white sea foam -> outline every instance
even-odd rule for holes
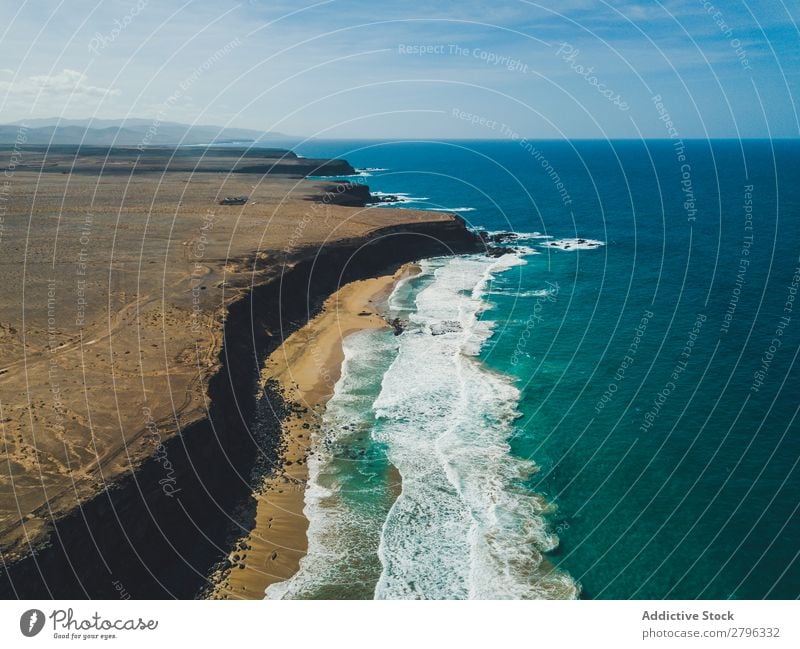
[[[475,356],[491,334],[492,324],[478,317],[488,305],[481,299],[493,275],[525,261],[513,253],[495,259],[473,256],[424,261],[422,271],[434,277],[418,294],[408,329],[398,338],[399,352],[383,378],[380,394],[374,404],[377,420],[372,436],[387,445],[389,458],[402,475],[402,492],[393,505],[382,528],[379,555],[383,569],[374,594],[378,598],[518,598],[575,596],[577,588],[567,575],[544,567],[542,553],[558,543],[544,523],[545,502],[521,488],[518,483],[534,469],[532,464],[511,455],[507,441],[512,433],[519,393],[509,378],[488,370]]]
[[[344,359],[340,376],[324,414],[320,433],[312,443],[313,453],[308,456],[308,481],[305,493],[304,513],[309,522],[307,554],[301,559],[298,572],[289,580],[269,586],[266,592],[267,599],[286,599],[335,596],[368,597],[381,570],[376,557],[382,523],[392,500],[391,487],[384,478],[370,473],[369,463],[351,459],[343,451],[359,437],[368,437],[373,423],[371,405],[377,390],[375,371],[386,367],[396,348],[395,338],[386,332],[364,331],[349,335],[343,342]],[[373,492],[367,497],[360,492]],[[353,504],[354,493],[358,504]]]
[[[389,207],[394,205],[418,202],[424,202],[430,199],[427,197],[415,197],[403,192],[390,192],[372,191],[372,196],[383,197],[394,197],[398,200],[376,204],[377,207]]]
[[[355,176],[366,177],[370,177],[376,172],[382,172],[390,170],[386,168],[372,167],[368,167],[366,168],[355,168],[356,173]]]
[[[398,338],[386,332],[362,332],[345,338],[343,371],[324,414],[322,430],[308,463],[309,475],[304,512],[309,521],[308,550],[294,578],[267,588],[267,598],[371,596],[378,598],[516,598],[576,596],[577,588],[568,576],[545,565],[541,554],[558,543],[543,522],[547,504],[518,484],[535,469],[531,463],[511,455],[507,440],[512,436],[519,393],[509,378],[488,370],[476,356],[492,332],[493,323],[479,317],[488,305],[483,299],[495,274],[526,262],[516,253],[493,258],[478,255],[425,260],[410,292],[407,278],[396,287],[388,303],[408,316],[408,329]],[[386,477],[359,473],[359,462],[343,466],[343,450],[368,434],[376,448],[384,449],[402,477],[402,490],[396,500]],[[352,490],[357,488],[372,490],[353,499]]]
[[[514,246],[514,250],[519,254],[523,256],[539,255],[542,252],[529,246]]]
[[[581,238],[566,238],[546,242],[539,245],[543,247],[548,247],[556,248],[567,251],[595,249],[605,245],[603,241]]]
[[[398,317],[405,318],[409,312],[413,310],[413,305],[407,303],[406,294],[408,291],[407,285],[413,280],[417,279],[420,275],[416,274],[406,276],[395,282],[394,288],[387,300],[388,309],[391,317]]]
[[[442,208],[434,208],[426,207],[426,211],[449,212],[470,212],[475,211],[476,208],[470,207]]]
[[[543,234],[537,231],[531,232],[523,232],[505,231],[501,230],[497,231],[488,231],[478,226],[471,228],[475,231],[484,231],[489,236],[493,236],[502,235],[507,236],[510,241],[529,240],[552,239],[552,235]]]
[[[553,289],[549,288],[524,291],[520,291],[515,287],[510,287],[506,289],[492,290],[490,294],[499,295],[503,295],[511,297],[523,298],[538,297],[548,297],[553,295]]]

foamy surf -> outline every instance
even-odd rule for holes
[[[372,177],[373,173],[389,171],[390,170],[386,168],[376,167],[369,167],[365,168],[356,168],[354,176],[365,177]]]
[[[385,202],[374,204],[373,207],[396,207],[400,205],[428,201],[429,197],[415,197],[403,192],[393,192],[391,193],[379,191],[372,191],[371,194],[376,197],[386,199],[393,199]]]
[[[604,241],[580,238],[568,238],[564,239],[554,240],[541,244],[543,247],[554,248],[567,251],[573,250],[591,250],[605,245]]]
[[[536,469],[532,463],[512,455],[508,442],[513,433],[520,395],[510,378],[487,369],[477,355],[492,334],[493,322],[480,317],[489,306],[485,299],[495,275],[527,262],[517,252],[494,258],[476,255],[423,260],[420,273],[399,281],[388,301],[391,314],[408,323],[400,337],[388,331],[361,332],[345,338],[343,371],[327,407],[308,462],[309,476],[304,512],[309,521],[308,552],[291,580],[268,587],[267,598],[343,598],[372,597],[380,599],[552,598],[577,596],[578,589],[569,576],[550,567],[542,554],[558,545],[544,520],[548,504],[521,484]],[[402,477],[399,494],[396,476]]]
[[[445,207],[439,208],[426,207],[426,211],[447,212],[469,212],[476,211],[476,208],[470,207],[459,207],[449,208]]]
[[[320,432],[312,442],[313,453],[308,456],[309,477],[305,495],[304,514],[309,521],[307,555],[301,559],[298,572],[289,580],[271,585],[266,592],[267,599],[345,598],[371,598],[381,569],[377,556],[381,527],[393,500],[395,486],[389,472],[390,467],[381,448],[372,442],[370,434],[374,421],[371,407],[380,385],[380,377],[395,354],[396,344],[391,332],[369,330],[349,335],[343,342],[344,359],[340,376],[324,413]]]
[[[493,275],[525,261],[510,253],[494,260],[486,257],[458,257],[422,262],[423,273],[431,275],[431,281],[416,297],[408,328],[399,338],[399,353],[385,374],[374,407],[377,420],[372,436],[386,445],[388,457],[402,475],[402,490],[384,522],[378,551],[383,570],[375,590],[375,598],[528,598],[575,597],[578,589],[569,577],[547,565],[541,553],[555,548],[557,540],[548,530],[543,517],[547,504],[519,485],[535,468],[530,462],[511,456],[509,444],[520,394],[509,378],[488,370],[476,357],[483,343],[491,336],[492,324],[478,317],[489,306],[481,299]]]

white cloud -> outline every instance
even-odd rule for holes
[[[120,90],[90,85],[86,75],[78,71],[70,69],[65,69],[60,72],[52,75],[37,75],[13,81],[0,81],[0,92],[6,93],[17,96],[34,97],[39,95],[73,97],[79,98],[84,97],[102,97],[120,95]]]

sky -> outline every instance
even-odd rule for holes
[[[0,4],[0,123],[37,118],[139,118],[241,127],[308,137],[343,138],[487,138],[794,137],[800,135],[798,79],[800,72],[800,4],[795,0],[667,0],[635,1],[571,0],[474,2],[342,0],[308,2],[304,0],[169,0],[40,0]]]

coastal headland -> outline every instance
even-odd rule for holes
[[[0,411],[5,465],[0,473],[0,597],[183,598],[196,596],[209,586],[209,575],[236,550],[232,545],[256,527],[256,493],[268,478],[285,470],[284,423],[315,403],[302,404],[269,371],[269,356],[318,313],[329,297],[348,283],[390,275],[406,262],[433,255],[475,250],[483,246],[454,214],[370,207],[370,192],[348,182],[305,179],[309,175],[345,175],[354,171],[345,161],[308,160],[280,151],[193,149],[21,148],[0,148],[2,178],[0,249]],[[244,204],[220,205],[230,196],[248,198]]]

